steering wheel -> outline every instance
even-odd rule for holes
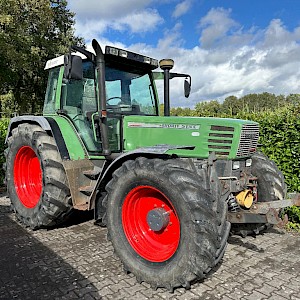
[[[119,104],[109,104],[108,102],[114,99],[119,99],[122,104],[122,98],[118,96],[113,96],[115,97],[111,97],[106,100],[107,104],[110,106],[116,106]]]
[[[73,118],[72,116],[72,120],[74,120],[74,122],[76,118],[83,115],[81,114],[83,113],[78,113],[80,114],[76,114]]]

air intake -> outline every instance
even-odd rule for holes
[[[215,155],[224,156],[228,156],[231,150],[232,144],[233,143],[232,138],[233,140],[234,127],[226,126],[211,125],[209,134],[208,143],[208,147],[209,153],[214,152],[217,154]]]

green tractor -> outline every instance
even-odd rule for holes
[[[221,259],[225,250],[230,228],[240,234],[257,233],[268,225],[282,223],[277,214],[280,208],[299,203],[299,199],[281,201],[285,198],[284,177],[273,162],[257,151],[259,128],[257,123],[243,120],[212,118],[170,117],[169,83],[172,78],[184,77],[184,93],[188,98],[192,82],[189,75],[170,72],[174,63],[169,59],[158,61],[148,57],[113,47],[105,47],[105,54],[94,39],[92,45],[95,53],[74,46],[67,55],[47,61],[46,68],[49,73],[43,116],[33,116],[27,115],[14,117],[10,122],[6,140],[6,183],[13,210],[21,223],[33,229],[53,227],[66,220],[73,210],[94,210],[95,222],[101,226],[107,226],[109,238],[126,271],[134,273],[138,282],[147,281],[153,288],[164,287],[171,290],[180,285],[188,289],[194,280],[203,278]],[[159,116],[159,103],[155,80],[164,80],[164,116]],[[159,65],[163,71],[155,72]]]

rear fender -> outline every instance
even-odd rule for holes
[[[52,131],[49,123],[45,117],[39,116],[33,116],[30,115],[26,116],[21,116],[13,117],[10,121],[8,128],[6,137],[5,142],[6,144],[8,139],[11,134],[11,131],[19,125],[19,124],[24,123],[38,124],[39,125],[46,131]]]
[[[64,160],[66,159],[70,159],[70,156],[67,147],[65,143],[58,125],[57,124],[52,118],[48,118],[41,116],[35,116],[30,115],[26,116],[21,116],[13,117],[10,121],[7,132],[5,143],[7,143],[8,138],[12,135],[12,130],[22,123],[36,124],[42,127],[45,131],[49,133],[53,136],[55,140],[60,154],[62,159]]]

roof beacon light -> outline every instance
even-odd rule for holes
[[[160,68],[163,70],[167,70],[165,69],[169,70],[172,69],[174,65],[174,61],[171,59],[163,59],[159,61]]]

